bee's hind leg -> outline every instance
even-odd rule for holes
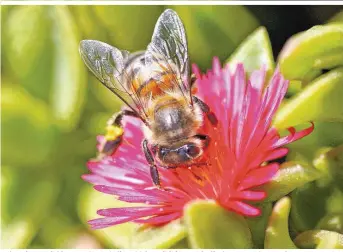
[[[122,120],[124,116],[140,117],[135,112],[128,110],[123,110],[117,113],[116,113],[108,120],[106,130],[105,140],[101,147],[100,148],[97,159],[100,159],[105,156],[112,155],[116,150],[119,146],[122,140],[123,131],[122,124]]]
[[[193,87],[196,82],[196,78],[195,74],[192,74],[190,80],[190,85],[192,89]]]
[[[150,174],[153,182],[160,190],[161,188],[160,179],[158,170],[156,165],[155,164],[153,156],[148,146],[148,142],[145,138],[142,144],[143,151],[148,162],[150,166]]]
[[[121,112],[116,113],[108,120],[107,124],[108,126],[112,125],[113,126],[122,127],[122,120],[124,116],[128,116],[135,117],[139,118],[139,115],[135,112],[130,110],[126,110],[126,109],[124,110],[119,111]]]
[[[216,115],[212,112],[210,108],[207,104],[197,97],[196,96],[192,96],[193,101],[199,106],[203,113],[205,113],[209,120],[213,126],[216,126],[218,122]]]

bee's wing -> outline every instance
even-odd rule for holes
[[[126,72],[126,62],[132,58],[134,54],[129,54],[129,52],[124,50],[120,50],[105,43],[94,40],[83,40],[80,44],[79,51],[84,62],[90,70],[98,79],[101,83],[114,93],[134,111],[139,115],[144,122],[146,121],[146,114],[142,102],[135,92],[131,91],[126,84],[126,80],[129,79],[129,73]]]
[[[146,63],[150,65],[152,61],[156,61],[162,57],[164,58],[166,63],[171,62],[176,65],[177,69],[172,69],[180,80],[176,82],[184,95],[191,100],[190,76],[190,72],[188,50],[186,34],[183,24],[176,12],[170,9],[166,9],[161,15],[156,23],[151,43],[148,46],[145,57]]]

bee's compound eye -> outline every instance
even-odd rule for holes
[[[199,155],[200,153],[200,148],[197,146],[193,144],[188,144],[190,145],[186,145],[186,151],[189,156],[195,157]]]

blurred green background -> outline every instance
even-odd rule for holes
[[[95,156],[96,136],[103,133],[106,120],[120,108],[120,102],[89,73],[79,57],[78,48],[79,41],[83,39],[94,39],[103,41],[120,48],[132,51],[144,49],[150,40],[155,23],[158,17],[167,6],[1,6],[1,81],[1,105],[2,109],[1,120],[1,215],[2,245],[8,248],[94,248],[109,247],[88,231],[88,227],[81,221],[79,205],[80,193],[87,184],[79,177],[87,172],[86,161]],[[191,61],[196,63],[204,70],[211,66],[212,56],[218,56],[222,61],[226,60],[239,44],[259,26],[265,26],[270,36],[274,56],[276,57],[289,37],[314,25],[324,23],[341,9],[339,7],[329,6],[173,6],[185,24],[188,37]]]

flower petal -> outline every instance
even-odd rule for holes
[[[279,168],[279,164],[277,163],[274,163],[261,167],[258,169],[251,170],[241,182],[238,187],[238,190],[244,190],[253,187],[261,185],[271,180],[271,179],[277,172]]]

